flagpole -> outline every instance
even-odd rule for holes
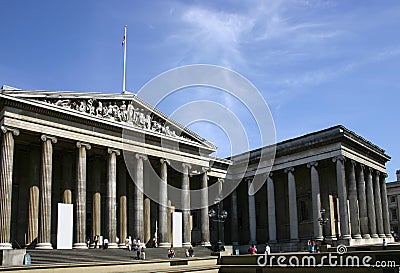
[[[123,65],[123,82],[122,93],[125,93],[126,91],[126,54],[127,36],[127,25],[125,25],[124,28],[124,33],[123,44],[124,48]]]

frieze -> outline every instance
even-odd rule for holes
[[[159,133],[168,136],[180,138],[187,140],[192,140],[187,137],[182,135],[179,135],[167,125],[165,121],[156,120],[149,112],[134,105],[134,101],[117,100],[113,101],[93,99],[74,99],[65,98],[53,100],[45,99],[43,102],[78,112],[87,114],[101,119],[114,121],[122,123],[126,125]]]

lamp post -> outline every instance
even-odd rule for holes
[[[226,211],[221,208],[221,203],[219,199],[217,202],[217,211],[213,210],[215,209],[210,209],[209,214],[208,212],[209,217],[213,222],[217,222],[218,224],[218,234],[217,232],[218,240],[215,246],[214,247],[214,251],[218,252],[223,251],[225,250],[223,242],[221,241],[222,227],[222,226],[228,215],[227,211]]]
[[[320,210],[321,216],[318,220],[322,228],[322,233],[323,239],[322,244],[324,245],[326,244],[325,235],[325,227],[327,223],[329,220],[330,219],[325,216],[326,212],[326,210],[323,208]]]

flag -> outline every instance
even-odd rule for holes
[[[122,46],[124,46],[125,42],[125,36],[123,36],[122,41]]]

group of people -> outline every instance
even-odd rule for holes
[[[185,250],[185,257],[194,257],[194,250],[192,246],[191,246]],[[168,249],[168,252],[167,257],[170,259],[174,258],[175,256],[176,255],[174,250],[172,246]]]
[[[320,248],[319,247],[319,243],[316,241],[311,239],[307,241],[307,246],[309,253],[314,253],[319,252]]]

